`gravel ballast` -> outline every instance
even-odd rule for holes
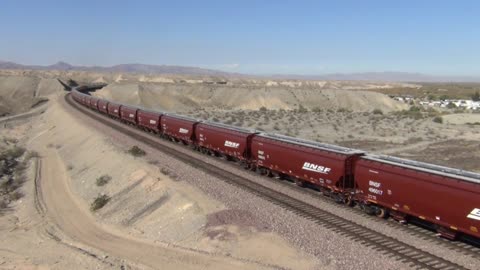
[[[176,179],[187,183],[199,189],[209,196],[225,204],[229,210],[224,210],[209,218],[207,224],[217,224],[226,223],[241,226],[250,226],[263,231],[278,233],[300,249],[315,256],[318,260],[321,267],[331,269],[410,269],[407,265],[394,260],[360,244],[320,226],[313,222],[297,215],[257,196],[229,184],[181,162],[110,128],[98,123],[86,116],[81,116],[87,123],[107,136],[111,143],[125,150],[131,145],[138,145],[147,152],[147,160],[156,162],[160,170],[167,170],[175,172]],[[391,236],[441,257],[471,268],[478,264],[479,260],[439,246],[432,241],[420,239],[409,233],[390,226],[385,226],[384,221],[369,217],[350,211],[343,207],[326,203],[323,199],[312,196],[244,170],[232,164],[196,153],[185,147],[159,139],[159,143],[174,147],[180,152],[190,155],[197,155],[207,162],[258,182],[274,189],[348,219],[380,232]]]

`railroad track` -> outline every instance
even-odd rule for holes
[[[66,94],[65,99],[68,104],[92,118],[108,126],[149,146],[176,158],[180,161],[199,169],[232,185],[236,186],[263,198],[281,207],[294,212],[298,215],[313,221],[320,225],[373,249],[393,259],[398,260],[406,264],[415,269],[468,269],[460,265],[420,249],[389,236],[375,231],[364,226],[313,206],[297,199],[266,187],[250,180],[208,163],[201,159],[178,152],[172,147],[157,143],[149,133],[140,134],[121,124],[113,122],[102,115],[85,108],[73,101],[70,94]]]
[[[436,232],[411,224],[402,224],[391,219],[387,220],[370,216],[360,209],[355,207],[354,208],[339,204],[327,197],[323,196],[319,196],[320,193],[312,189],[306,188],[298,189],[294,182],[280,181],[276,179],[268,178],[271,181],[295,189],[295,190],[312,198],[327,203],[336,207],[341,207],[350,212],[367,218],[371,218],[385,226],[388,226],[403,231],[414,236],[441,246],[451,250],[452,249],[460,253],[477,258],[480,256],[480,247],[475,246],[464,242],[456,241],[452,241],[438,237]]]

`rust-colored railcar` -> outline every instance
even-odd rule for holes
[[[135,124],[137,124],[137,113],[139,109],[136,107],[121,105],[120,108],[120,119],[128,123]]]
[[[85,97],[85,103],[84,104],[85,106],[90,108],[90,102],[92,97],[87,95]]]
[[[110,103],[106,100],[101,100],[101,98],[98,102],[98,109],[101,113],[108,114],[108,103]]]
[[[250,155],[248,150],[253,136],[256,132],[252,130],[216,123],[208,122],[203,122],[196,125],[195,132],[196,142],[199,146],[215,152],[215,153],[225,155],[230,158],[242,161],[248,159]]]
[[[79,101],[79,96],[78,92],[74,91],[73,93],[72,91],[72,96],[75,101],[79,102],[80,100]]]
[[[81,103],[83,105],[87,104],[86,103],[86,95],[78,93],[77,92],[77,96],[79,103]]]
[[[109,102],[107,106],[107,110],[109,115],[115,118],[120,118],[120,107],[121,105],[116,103],[110,102]]]
[[[410,218],[424,221],[434,225],[437,230],[443,237],[455,239],[459,232],[476,237],[480,237],[480,174],[419,162],[387,156],[375,155],[368,155],[360,158],[356,164],[355,175],[358,187],[356,197],[368,207],[374,207],[382,213],[390,213],[394,219],[406,222]]]
[[[187,117],[171,114],[164,114],[161,118],[161,130],[164,135],[173,139],[181,141],[186,144],[192,144],[194,137],[194,133],[195,125],[200,122],[195,119]]]
[[[98,110],[98,103],[99,99],[95,97],[91,97],[90,102],[90,108],[94,110]]]
[[[158,112],[150,111],[143,109],[139,109],[137,113],[138,125],[144,128],[154,132],[159,133],[160,129],[160,118],[162,114]]]
[[[290,177],[298,183],[308,182],[319,188],[328,191],[332,191],[336,194],[338,199],[349,199],[354,187],[354,183],[353,166],[359,156],[363,154],[363,151],[332,145],[315,142],[281,135],[260,133],[254,136],[251,143],[252,162],[261,168]]]

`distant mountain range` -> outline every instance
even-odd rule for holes
[[[243,76],[240,74],[230,73],[221,71],[201,68],[181,66],[159,65],[131,64],[122,64],[108,67],[96,66],[74,66],[64,62],[58,62],[55,64],[46,66],[34,65],[23,65],[12,62],[0,61],[0,69],[19,69],[42,70],[78,71],[103,72],[133,73],[158,74],[202,75],[207,76],[237,76],[235,75]]]
[[[419,73],[401,72],[366,72],[362,73],[340,73],[321,75],[274,75],[274,78],[312,80],[328,80],[351,81],[374,81],[397,82],[480,82],[480,76],[477,77],[473,76],[445,76],[431,75]]]
[[[34,65],[23,65],[12,62],[0,61],[0,69],[20,69],[43,70],[78,71],[127,73],[162,74],[173,74],[186,75],[209,76],[236,77],[240,77],[244,78],[248,77],[261,78],[284,79],[313,80],[372,81],[407,82],[480,82],[480,76],[438,76],[419,73],[399,72],[376,72],[354,73],[342,73],[319,75],[300,75],[288,74],[264,75],[250,75],[237,73],[233,73],[210,69],[182,66],[160,65],[130,64],[121,64],[108,67],[96,66],[76,66],[63,62],[59,62],[55,64],[46,66]]]

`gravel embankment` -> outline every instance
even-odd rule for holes
[[[209,217],[206,226],[224,224],[235,224],[241,226],[251,226],[263,231],[278,233],[303,251],[313,255],[319,260],[319,264],[329,269],[410,269],[407,265],[403,264],[362,245],[318,225],[314,222],[298,216],[295,214],[257,196],[230,185],[203,172],[162,153],[92,120],[88,117],[82,116],[93,128],[105,134],[113,144],[125,149],[133,145],[138,145],[148,152],[147,160],[157,160],[159,169],[166,169],[175,172],[177,180],[186,182],[196,187],[213,198],[225,204],[229,209]],[[331,204],[294,189],[248,172],[231,164],[195,153],[187,148],[158,139],[159,143],[175,147],[180,152],[191,155],[197,155],[213,165],[227,169],[242,176],[249,178],[301,200],[306,201],[332,213],[357,222],[370,228],[391,236],[442,257],[473,269],[478,265],[479,260],[445,248],[436,244],[432,241],[419,239],[404,230],[400,230],[390,226],[385,226],[384,221],[370,217],[366,217],[342,207]]]

